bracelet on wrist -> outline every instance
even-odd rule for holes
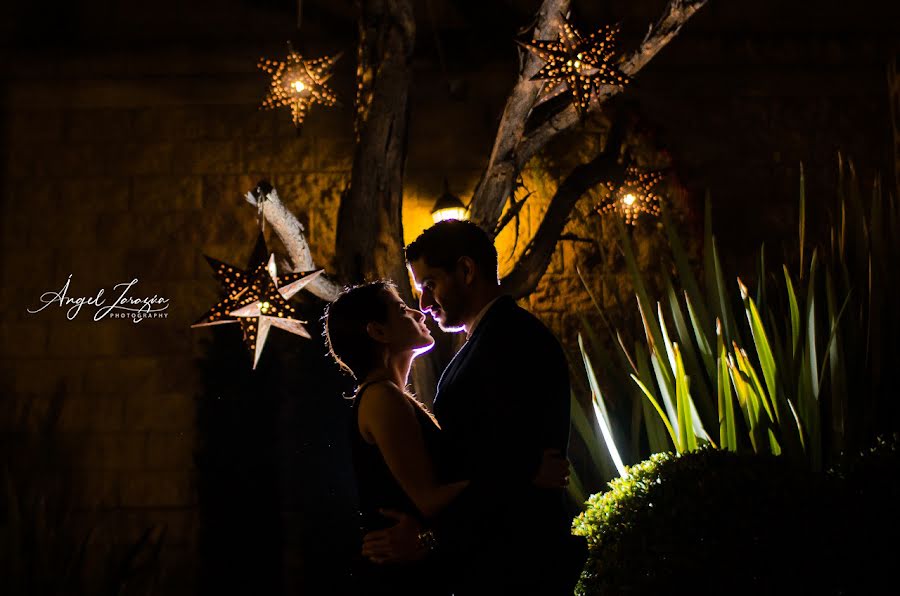
[[[437,545],[436,538],[432,529],[423,529],[417,536],[420,547],[427,552],[433,552]]]

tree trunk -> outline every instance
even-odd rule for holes
[[[402,298],[412,304],[413,296],[403,254],[402,193],[407,153],[411,64],[415,35],[415,24],[411,0],[363,0],[358,3],[359,14],[358,85],[356,125],[357,137],[349,190],[342,199],[338,215],[336,239],[336,265],[339,278],[348,284],[388,277],[395,282]],[[435,353],[416,359],[412,371],[412,381],[419,398],[430,404],[434,396],[437,378],[442,364],[440,356],[447,350],[435,349]],[[449,340],[437,332],[436,338],[442,345]]]
[[[358,98],[356,128],[358,132],[349,191],[342,199],[337,221],[336,244],[338,278],[353,283],[387,277],[397,282],[402,297],[411,301],[412,295],[403,258],[402,193],[408,136],[410,67],[415,35],[415,25],[411,0],[362,0],[358,5],[360,11],[359,26]]]

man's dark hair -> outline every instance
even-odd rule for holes
[[[484,278],[493,282],[497,282],[498,256],[492,240],[484,230],[474,223],[463,220],[444,220],[430,227],[420,234],[417,239],[407,246],[405,250],[406,259],[408,263],[421,259],[430,267],[436,267],[449,272],[454,270],[459,259],[464,256],[471,258]]]

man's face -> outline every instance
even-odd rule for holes
[[[466,313],[466,295],[464,283],[459,271],[449,272],[437,267],[431,267],[425,261],[423,257],[410,263],[410,268],[413,274],[415,284],[421,293],[419,302],[422,313],[430,313],[443,331],[456,332],[464,330],[465,321],[463,317]]]

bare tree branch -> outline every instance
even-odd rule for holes
[[[519,80],[511,92],[501,117],[495,141],[487,167],[476,189],[470,208],[471,218],[488,230],[494,230],[502,212],[506,200],[511,194],[518,172],[515,168],[515,154],[516,146],[522,136],[527,118],[532,109],[543,82],[529,80],[541,67],[541,59],[528,52],[524,51]],[[533,37],[541,39],[555,37],[561,25],[562,15],[569,10],[569,0],[544,0],[539,12]]]
[[[268,194],[264,202],[263,214],[266,220],[281,240],[287,251],[294,271],[311,271],[317,268],[315,264],[305,235],[303,226],[296,217],[282,202],[276,190],[272,189]],[[320,275],[305,288],[323,300],[332,301],[336,298],[340,290],[340,286],[324,275]],[[251,191],[244,196],[247,202],[258,208],[257,199]]]
[[[526,195],[520,200],[516,200],[514,194],[516,189],[515,188],[511,197],[511,204],[509,209],[505,212],[495,228],[493,233],[495,237],[505,228],[508,223],[514,219],[518,219],[518,216],[528,199],[532,196],[533,192],[526,189],[527,191]],[[519,182],[517,187],[524,187],[524,185]]]
[[[666,45],[678,34],[687,20],[705,4],[708,0],[670,0],[665,11],[658,22],[651,26],[640,47],[623,62],[619,69],[631,78],[638,72]],[[515,152],[517,158],[516,167],[521,168],[556,135],[577,123],[579,118],[575,107],[571,105],[536,128],[519,142]],[[621,87],[605,86],[600,89],[597,102],[593,103],[590,111],[597,111],[603,102],[622,91]]]
[[[524,62],[519,81],[511,93],[499,127],[490,160],[475,192],[470,209],[472,219],[488,230],[494,230],[513,187],[514,181],[526,163],[553,138],[578,122],[579,118],[573,105],[549,117],[525,137],[524,133],[525,123],[535,101],[541,83],[528,81],[534,73],[536,56],[528,56],[535,60]],[[705,4],[708,0],[670,0],[660,20],[650,28],[640,47],[625,60],[619,69],[628,76],[634,76],[667,44],[676,36],[685,22]],[[567,7],[567,3],[545,0],[541,9],[539,30],[535,32],[535,39],[548,39],[555,35],[559,15]],[[597,111],[606,100],[622,91],[620,87],[606,86],[601,89],[590,111]]]
[[[534,291],[547,268],[559,239],[579,198],[592,187],[601,182],[609,180],[618,181],[624,177],[624,167],[619,162],[620,151],[625,135],[627,117],[621,116],[614,118],[604,149],[590,162],[577,166],[560,185],[552,199],[540,226],[511,273],[501,280],[501,285],[504,291],[517,298],[524,297]]]

